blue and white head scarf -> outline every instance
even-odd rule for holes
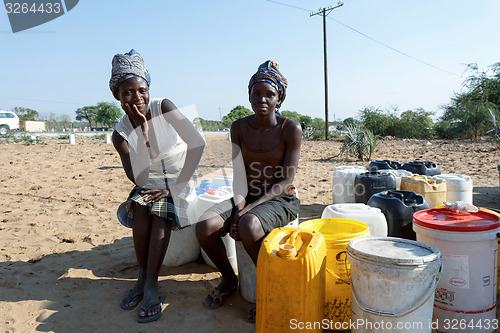
[[[124,81],[132,77],[140,77],[144,79],[147,83],[149,88],[151,81],[150,74],[145,66],[142,57],[133,49],[125,54],[117,54],[113,57],[112,64],[112,73],[109,85],[112,92],[115,93],[119,85]]]
[[[265,82],[271,85],[277,90],[278,94],[278,102],[276,106],[275,112],[279,113],[279,109],[286,96],[287,81],[285,77],[282,75],[278,69],[279,65],[276,61],[272,60],[268,60],[259,66],[257,71],[251,78],[248,87],[249,96],[251,94],[251,90],[254,84],[258,82]]]

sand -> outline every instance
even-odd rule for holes
[[[44,138],[45,143],[33,145],[0,143],[0,192],[4,198],[0,213],[0,332],[129,332],[142,331],[181,332],[254,332],[254,326],[242,320],[251,305],[237,295],[231,297],[229,304],[215,311],[202,307],[202,300],[211,289],[219,283],[220,275],[216,270],[201,262],[192,262],[179,267],[162,267],[160,275],[160,294],[166,297],[163,316],[156,322],[144,325],[136,323],[137,311],[123,311],[118,304],[128,290],[132,287],[137,270],[130,230],[120,225],[116,218],[116,208],[127,196],[132,186],[122,170],[119,158],[112,145],[101,140],[77,136],[76,145],[70,145],[67,139]],[[372,159],[388,159],[403,162],[417,159],[437,162],[443,173],[458,173],[470,175],[474,183],[474,203],[479,206],[500,209],[500,196],[497,166],[500,161],[500,150],[491,142],[384,139],[379,141],[378,147]],[[336,160],[342,142],[337,139],[329,141],[304,141],[296,181],[301,201],[300,221],[320,216],[324,207],[332,202],[332,170],[337,165],[355,165],[368,166],[368,162]],[[230,165],[230,144],[227,140],[227,133],[217,134],[206,133],[207,145],[199,171],[201,178]]]

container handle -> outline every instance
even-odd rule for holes
[[[341,278],[334,272],[327,267],[325,267],[326,271],[340,281],[349,285],[350,285],[349,281],[347,281]],[[347,269],[346,272],[347,274]]]
[[[356,303],[360,309],[364,311],[372,314],[385,316],[392,317],[401,317],[411,313],[415,311],[425,304],[430,297],[435,293],[435,288],[440,280],[442,268],[442,264],[441,264],[433,284],[433,287],[429,288],[422,298],[419,300],[409,309],[402,312],[390,312],[378,309],[376,309],[364,306],[359,302],[355,289],[353,282],[350,279],[349,274],[347,274],[352,293],[353,298]],[[344,261],[347,272],[347,254]]]

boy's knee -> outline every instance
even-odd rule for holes
[[[242,234],[254,234],[260,230],[261,229],[261,225],[259,220],[255,215],[251,214],[244,214],[240,219],[238,224],[238,228],[240,232],[240,236]]]

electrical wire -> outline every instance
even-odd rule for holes
[[[345,27],[385,47],[391,50],[411,59],[425,65],[438,70],[457,77],[462,77],[457,74],[444,69],[433,65],[425,61],[419,59],[406,53],[399,50],[370,36],[342,22],[329,16],[328,18]],[[297,9],[311,13],[312,11],[308,9],[303,8],[272,0],[266,0],[266,1],[293,8]]]

